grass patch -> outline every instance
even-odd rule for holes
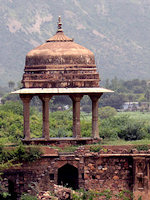
[[[49,147],[57,150],[59,151],[57,152],[65,152],[63,153],[68,152],[72,152],[76,151],[79,146],[67,146],[63,148],[56,146],[51,146]]]
[[[102,148],[102,146],[100,145],[94,145],[90,146],[90,151],[93,152],[99,152]]]
[[[129,141],[121,140],[112,140],[114,141],[104,140],[102,141],[102,145],[111,145],[115,146],[126,145],[150,145],[150,140],[146,139],[142,139],[142,140]]]
[[[65,147],[62,151],[63,152],[75,152],[79,146],[67,146],[69,147]]]

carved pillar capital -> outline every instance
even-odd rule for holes
[[[33,95],[27,94],[20,94],[20,98],[23,102],[27,103],[30,102],[31,98],[32,100]]]
[[[48,101],[49,102],[53,95],[49,94],[41,94],[43,95],[39,95],[39,97],[41,100],[42,101]]]
[[[99,99],[103,94],[104,93],[99,93],[101,94],[90,94],[89,96],[92,101],[98,101]]]
[[[78,94],[73,94],[71,96],[70,94],[70,98],[72,99],[72,101],[80,102],[83,96],[84,95]]]

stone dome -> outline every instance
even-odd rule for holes
[[[26,56],[25,68],[22,83],[25,88],[50,88],[73,87],[99,87],[99,75],[96,70],[95,60],[94,55],[91,51],[84,47],[76,43],[70,38],[65,35],[61,27],[62,25],[61,21],[59,16],[58,29],[55,35],[49,39],[43,44],[30,51]]]

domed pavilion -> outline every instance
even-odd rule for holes
[[[65,35],[62,28],[61,18],[59,16],[58,23],[58,29],[55,35],[49,39],[43,44],[30,51],[26,56],[25,67],[22,81],[23,85],[23,88],[12,93],[20,94],[20,97],[23,103],[24,121],[24,142],[29,143],[31,142],[48,144],[53,142],[66,140],[73,141],[77,142],[78,141],[85,143],[99,138],[98,119],[98,101],[102,94],[106,92],[113,92],[104,88],[100,88],[99,84],[100,80],[99,75],[96,68],[94,54],[88,49],[76,43],[70,38]],[[53,95],[65,95],[69,96],[72,100],[73,106],[73,138],[50,138],[49,133],[49,102]],[[42,138],[34,138],[34,139],[30,137],[30,113],[29,115],[30,107],[30,102],[33,96],[39,96],[42,102],[43,112],[43,131]],[[80,102],[83,96],[84,95],[88,95],[92,102],[92,132],[90,138],[81,138],[80,125]]]

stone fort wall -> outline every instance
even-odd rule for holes
[[[60,184],[61,180],[64,183],[63,177],[70,177],[74,188],[84,188],[87,190],[91,189],[101,191],[107,189],[111,189],[115,194],[122,190],[127,190],[132,191],[136,197],[141,196],[145,197],[142,199],[146,200],[150,199],[149,190],[149,185],[150,181],[149,174],[149,166],[150,156],[149,152],[137,152],[136,150],[129,154],[127,150],[116,151],[108,150],[107,151],[101,150],[98,152],[90,152],[90,150],[80,147],[73,153],[60,153],[56,150],[49,149],[49,151],[43,154],[42,158],[32,163],[23,163],[23,165],[17,168],[12,168],[4,172],[3,177],[3,186],[4,184],[9,191],[12,186],[15,194],[18,200],[21,193],[26,192],[33,194],[37,191],[53,191],[54,187],[54,184]]]

